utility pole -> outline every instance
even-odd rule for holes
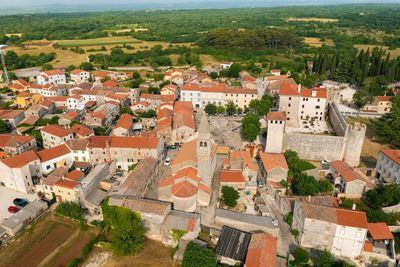
[[[0,45],[0,55],[3,68],[5,76],[6,83],[7,85],[11,83],[10,82],[7,69],[6,67],[4,55],[4,50],[8,47],[5,45]]]

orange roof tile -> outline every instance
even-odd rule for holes
[[[362,211],[351,210],[343,209],[335,209],[335,211],[337,218],[337,224],[347,226],[359,228],[368,229],[368,225],[367,220],[366,213]]]
[[[153,149],[157,148],[159,142],[159,138],[151,137],[126,136],[92,136],[87,140],[89,141],[88,146],[90,148],[106,148],[106,142],[109,142],[110,147],[131,148],[138,148]]]
[[[377,101],[392,101],[393,97],[394,96],[377,96],[375,97],[379,100]]]
[[[363,250],[366,252],[368,252],[372,253],[373,251],[373,245],[370,241],[366,240],[364,244]]]
[[[70,129],[77,134],[81,136],[88,136],[94,134],[94,131],[87,127],[83,125],[79,124],[74,124]]]
[[[81,171],[75,169],[65,175],[65,178],[70,180],[75,181],[79,180],[81,177],[85,175],[85,173]]]
[[[41,132],[50,133],[48,134],[54,135],[60,137],[62,137],[73,133],[74,132],[70,129],[67,129],[62,127],[58,125],[50,125],[43,127],[41,130]]]
[[[0,134],[0,147],[15,147],[21,144],[23,144],[30,141],[34,139],[34,137],[30,136],[17,135],[13,134]]]
[[[298,93],[298,85],[289,83],[283,83],[285,84],[281,84],[279,90],[279,95],[301,95],[299,91]]]
[[[196,140],[192,140],[183,144],[180,151],[178,152],[177,157],[173,160],[172,161],[170,165],[173,166],[189,161],[191,161],[195,163],[197,163],[197,142]]]
[[[67,145],[63,144],[58,146],[57,146],[38,152],[37,153],[42,163],[52,159],[63,156],[71,152]]]
[[[245,180],[241,171],[231,170],[220,170],[220,182],[223,183],[241,183],[245,182]]]
[[[17,155],[15,156],[6,158],[0,161],[2,162],[6,165],[11,168],[18,168],[22,167],[31,162],[39,159],[38,155],[33,151],[32,150]]]
[[[118,86],[118,82],[117,84],[116,82],[112,80],[109,80],[105,82],[101,85],[104,87],[116,87]]]
[[[125,114],[122,115],[118,121],[114,129],[118,128],[122,128],[127,130],[132,127],[133,121],[133,116],[130,115],[125,113]]]
[[[280,167],[284,169],[288,170],[288,166],[285,158],[283,154],[277,154],[265,153],[261,152],[260,154],[262,163],[263,165],[265,170],[268,171],[273,169],[277,167]]]
[[[306,97],[324,98],[328,97],[327,96],[327,92],[326,88],[318,88],[314,89],[302,89],[300,92],[301,96]],[[313,95],[314,93],[314,97]]]
[[[267,115],[267,120],[279,120],[284,121],[286,120],[286,116],[284,112],[274,111],[276,112],[269,112]]]
[[[75,118],[80,115],[78,113],[74,111],[71,111],[67,113],[64,115],[70,118]]]
[[[394,237],[389,228],[385,222],[382,222],[378,223],[368,223],[368,229],[371,235],[374,240],[381,240],[394,239]]]
[[[183,181],[174,185],[171,190],[171,193],[177,197],[183,198],[187,198],[192,196],[196,194],[198,190],[198,187],[187,181]]]
[[[73,189],[80,184],[79,182],[67,180],[65,179],[62,179],[58,180],[55,184],[54,182],[54,186],[65,187],[63,188]]]
[[[265,76],[265,79],[268,80],[275,80],[284,79],[288,78],[288,75],[273,75],[269,76]]]
[[[180,90],[183,91],[200,91],[201,89],[197,83],[187,83],[183,86],[182,86]]]
[[[265,233],[253,233],[249,244],[246,259],[245,265],[248,267],[274,267],[276,259],[277,251],[277,239]]]

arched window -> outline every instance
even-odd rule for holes
[[[200,142],[200,147],[203,147],[203,142]]]
[[[204,142],[204,147],[207,147],[207,142]]]

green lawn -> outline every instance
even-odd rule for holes
[[[121,44],[126,43],[126,44],[133,43],[141,43],[142,41],[134,39],[133,38],[128,36],[129,37],[123,36],[125,37],[111,37],[92,39],[71,40],[63,41],[58,41],[57,43],[66,47],[88,46],[105,45]]]
[[[306,161],[300,160],[299,164],[299,168],[301,172],[302,172],[316,168],[317,167],[312,164]]]

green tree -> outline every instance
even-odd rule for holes
[[[68,201],[63,201],[55,208],[56,213],[66,216],[79,221],[83,221],[84,220],[83,218],[84,212],[83,208],[78,205],[77,203]]]
[[[93,64],[89,62],[84,62],[82,63],[81,63],[79,67],[84,70],[86,71],[90,71],[94,70]]]
[[[218,106],[217,108],[217,112],[220,113],[224,113],[225,112],[225,108],[222,106]]]
[[[228,103],[226,105],[226,113],[227,111],[228,115],[232,115],[236,112],[236,108],[234,103],[232,102],[234,101],[228,101]]]
[[[185,65],[186,63],[186,59],[184,55],[181,55],[179,56],[177,61],[178,65]]]
[[[204,110],[206,113],[210,115],[211,114],[215,114],[217,113],[217,109],[216,105],[211,103],[212,104],[207,104]]]
[[[251,113],[249,113],[243,118],[242,123],[241,131],[244,139],[252,141],[255,140],[260,130],[261,124],[259,121],[259,117],[255,114]]]
[[[228,77],[238,77],[240,72],[243,70],[242,65],[239,63],[233,63],[228,70]]]
[[[329,183],[331,182],[325,179],[321,179],[323,180],[319,180],[318,183],[319,187],[319,191],[323,193],[329,193],[333,191],[333,187],[331,183]]]
[[[310,195],[313,196],[319,193],[319,185],[317,181],[313,176],[309,176],[305,173],[301,173],[300,175],[294,178],[292,184],[294,193],[297,195],[301,195],[306,196]]]
[[[42,69],[43,71],[48,70],[52,70],[53,68],[53,66],[51,64],[47,63],[46,63],[42,65]]]
[[[7,123],[3,120],[0,119],[0,133],[3,133],[8,130],[8,128]]]
[[[213,267],[217,266],[217,257],[216,255],[211,249],[207,248],[202,248],[192,241],[188,243],[184,253],[182,263],[182,267]]]
[[[219,76],[217,72],[214,71],[210,73],[209,76],[213,79],[219,78],[217,77]]]
[[[294,251],[294,263],[301,266],[307,264],[309,260],[309,252],[306,250],[299,247],[297,247]]]
[[[332,266],[334,261],[333,262],[332,256],[330,252],[326,250],[324,250],[319,252],[316,258],[314,258],[313,262],[315,267],[330,267]]]
[[[273,105],[273,100],[271,96],[267,95],[263,95],[260,101],[258,101],[257,110],[259,114],[260,115],[265,116],[268,114],[269,110]]]
[[[239,192],[235,189],[232,187],[227,186],[223,186],[221,191],[222,193],[222,200],[225,205],[229,207],[235,207],[237,204],[237,200],[239,197]]]

